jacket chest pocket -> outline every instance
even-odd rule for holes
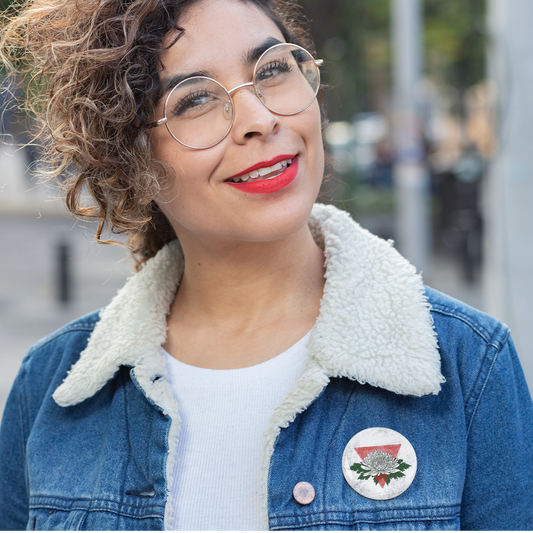
[[[136,530],[148,530],[155,531],[164,529],[164,519],[157,513],[137,513],[139,516],[133,516],[127,512],[114,512],[102,509],[90,509],[62,510],[50,508],[31,508],[26,530],[71,531],[82,530],[86,531],[103,530],[113,531]]]
[[[70,531],[82,530],[88,514],[88,510],[78,510],[68,511],[44,508],[36,508],[30,509],[29,518],[26,530],[47,530],[52,531],[57,530]]]

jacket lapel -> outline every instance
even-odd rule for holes
[[[433,324],[422,281],[414,267],[394,249],[391,242],[384,241],[363,229],[350,218],[348,214],[331,206],[316,205],[309,224],[317,242],[323,241],[326,260],[326,282],[319,316],[311,334],[309,352],[330,377],[345,377],[402,394],[419,396],[438,393],[443,379],[440,372],[440,359]]]

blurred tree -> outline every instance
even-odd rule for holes
[[[389,0],[303,0],[299,0],[310,22],[312,34],[316,42],[318,55],[326,61],[324,69],[326,82],[333,86],[333,90],[328,92],[328,103],[330,120],[348,120],[355,112],[383,109],[388,99],[390,61],[389,56]]]
[[[316,42],[318,55],[326,60],[325,80],[335,88],[327,94],[330,120],[349,120],[356,112],[373,111],[387,112],[389,103],[390,71],[390,0],[299,0],[310,22],[311,30]],[[486,0],[424,0],[425,32],[425,67],[427,77],[440,86],[449,85],[455,87],[460,95],[470,86],[478,82],[484,77],[485,59],[485,42],[483,32]]]
[[[456,89],[461,97],[466,89],[482,80],[485,76],[485,0],[448,0],[444,2],[440,0],[425,0],[425,28],[426,70],[429,77],[439,85],[451,85]]]

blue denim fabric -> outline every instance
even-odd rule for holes
[[[345,379],[334,378],[313,403],[286,428],[282,429],[276,442],[269,473],[269,516],[271,529],[360,530],[532,529],[533,521],[533,405],[507,328],[493,319],[435,291],[428,289],[446,382],[437,396],[417,397],[403,396]],[[68,325],[35,345],[26,356],[9,397],[0,431],[0,529],[76,530],[162,530],[167,488],[165,469],[168,446],[169,417],[148,399],[133,378],[129,368],[123,366],[99,393],[78,405],[65,408],[57,406],[51,396],[85,346],[98,318],[96,312]],[[396,430],[410,440],[418,457],[418,470],[412,485],[401,495],[388,501],[374,501],[360,496],[345,482],[340,462],[344,448],[353,435],[368,427],[386,427]],[[303,480],[314,486],[317,495],[310,505],[300,505],[292,497],[293,486]]]

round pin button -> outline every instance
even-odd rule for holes
[[[344,476],[349,485],[358,493],[367,498],[375,500],[386,500],[394,498],[401,494],[411,485],[417,470],[417,458],[414,449],[408,440],[401,434],[391,429],[378,427],[374,427],[361,431],[351,438],[345,448],[342,459],[342,468]]]
[[[302,481],[296,484],[293,489],[293,496],[295,500],[299,503],[303,505],[308,505],[314,500],[315,496],[315,492],[314,488],[310,483]]]

